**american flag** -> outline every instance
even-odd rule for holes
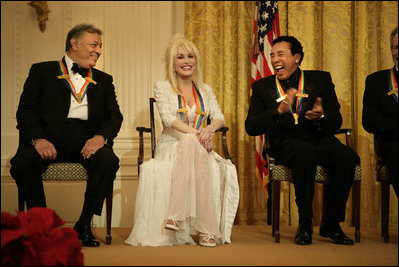
[[[274,39],[280,36],[278,9],[277,1],[257,1],[256,4],[254,22],[254,32],[253,51],[251,73],[251,84],[260,79],[273,74],[273,69],[271,64],[270,55],[273,39]],[[268,177],[268,168],[266,159],[263,157],[262,153],[264,145],[264,135],[256,136],[256,174],[265,193],[268,197],[268,192],[267,188],[269,180]]]

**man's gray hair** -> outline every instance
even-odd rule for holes
[[[66,45],[65,52],[69,51],[69,48],[70,50],[72,46],[70,41],[71,41],[72,38],[76,38],[78,39],[86,32],[92,33],[96,33],[100,35],[101,36],[102,35],[102,31],[94,26],[95,25],[85,23],[81,23],[73,27],[68,33],[66,41]]]
[[[398,33],[398,27],[397,27],[391,32],[390,36],[390,40],[391,50],[393,46],[393,40],[394,36]]]

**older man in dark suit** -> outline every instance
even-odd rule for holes
[[[366,131],[374,134],[379,140],[380,150],[383,160],[387,163],[393,187],[396,194],[398,197],[398,83],[398,26],[391,32],[390,39],[391,53],[394,64],[393,68],[379,71],[369,75],[366,79],[366,85],[363,99],[362,122],[363,126]]]
[[[276,74],[262,79],[252,84],[253,93],[245,125],[248,134],[254,136],[267,133],[269,137],[271,148],[277,160],[291,168],[293,172],[293,179],[299,216],[299,226],[295,238],[295,243],[301,245],[311,244],[313,231],[312,224],[312,204],[314,193],[314,182],[317,164],[325,167],[329,173],[331,180],[326,187],[326,213],[319,231],[320,236],[331,238],[336,244],[353,245],[353,240],[346,236],[340,227],[339,222],[345,221],[345,208],[351,186],[353,182],[356,165],[360,160],[357,154],[350,148],[341,143],[334,135],[342,123],[342,117],[339,110],[340,106],[336,96],[330,74],[322,71],[304,71],[299,68],[304,56],[302,45],[294,36],[281,36],[273,41],[271,56],[271,62]]]
[[[62,60],[33,64],[31,68],[22,93],[17,113],[17,127],[19,131],[19,146],[16,154],[11,160],[11,175],[16,181],[18,187],[24,194],[28,209],[37,206],[46,207],[46,202],[41,175],[51,162],[81,162],[88,172],[88,177],[84,203],[81,215],[74,228],[78,233],[83,246],[99,246],[99,241],[95,239],[91,231],[90,223],[94,214],[101,215],[103,202],[119,168],[119,159],[112,150],[113,140],[118,134],[123,118],[117,102],[112,76],[94,68],[101,54],[102,42],[101,37],[102,31],[89,24],[79,24],[69,31],[66,42],[66,53]]]

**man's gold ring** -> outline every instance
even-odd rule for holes
[[[287,101],[283,100],[282,102],[286,104],[287,105],[289,105]]]

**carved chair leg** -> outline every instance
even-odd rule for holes
[[[108,193],[106,197],[106,232],[107,230],[106,239],[106,244],[110,245],[112,240],[111,231],[112,209],[113,191],[113,182]]]
[[[389,235],[389,209],[390,189],[390,184],[386,182],[381,182],[381,234],[384,239],[384,243],[388,243],[390,238]]]
[[[278,181],[273,181],[272,184],[272,195],[273,199],[272,203],[273,209],[272,214],[273,212],[272,232],[272,236],[276,237],[275,238],[275,243],[279,243],[280,241],[279,223],[280,211],[280,182]]]
[[[25,201],[23,192],[18,186],[18,210],[23,212],[25,209]]]
[[[267,225],[272,225],[272,195],[273,197],[272,191],[272,187],[270,184],[267,189],[268,193],[267,206]]]
[[[361,187],[360,180],[359,182],[355,182],[352,187],[352,212],[353,214],[352,219],[352,223],[355,228],[355,242],[359,243],[360,241],[361,236],[360,231],[360,201]]]

